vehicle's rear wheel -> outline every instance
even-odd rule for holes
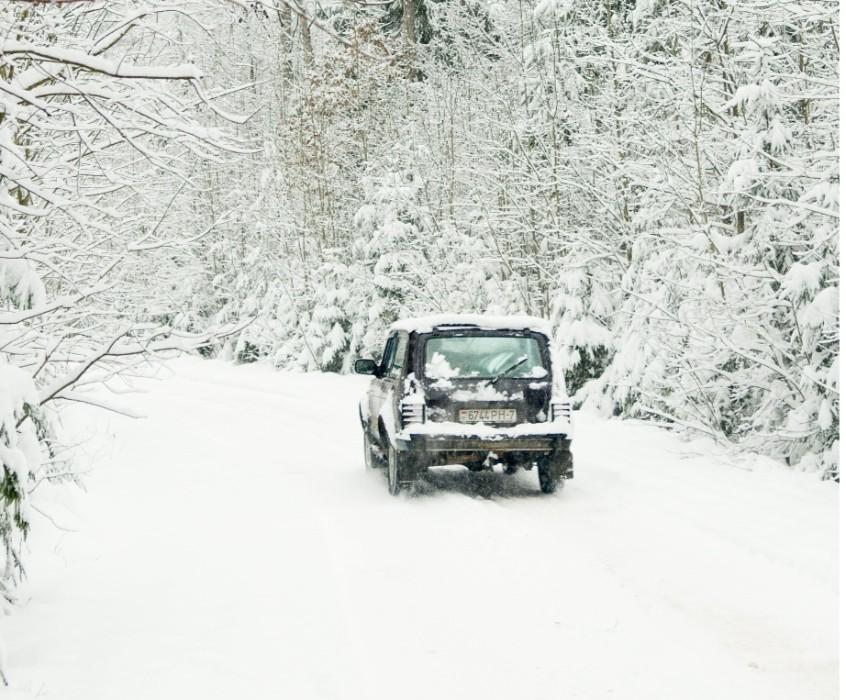
[[[537,463],[538,469],[539,484],[542,492],[547,494],[554,493],[565,478],[572,478],[573,466],[573,462],[572,453],[568,450],[547,455],[539,459]]]
[[[398,451],[390,442],[388,445],[388,457],[387,472],[388,490],[391,495],[398,495],[402,489],[408,486],[414,481],[417,476],[413,457],[409,454]]]

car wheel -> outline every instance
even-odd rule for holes
[[[389,443],[388,448],[388,457],[387,472],[388,490],[391,495],[398,495],[402,489],[411,483],[416,476],[409,456],[396,450],[394,446]]]
[[[382,460],[376,457],[374,453],[375,444],[370,438],[366,431],[364,434],[363,442],[365,466],[367,471],[373,470],[383,466]]]
[[[555,492],[565,478],[572,478],[573,465],[572,454],[568,449],[568,451],[560,452],[545,456],[539,459],[537,464],[540,489],[543,493],[551,494]]]
[[[538,463],[538,472],[540,489],[543,493],[548,494],[554,493],[556,491],[559,484],[559,480],[554,474],[549,463],[545,460]]]

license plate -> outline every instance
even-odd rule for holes
[[[484,409],[461,409],[458,413],[459,422],[464,423],[516,423],[517,420],[516,409],[512,408],[486,408]]]

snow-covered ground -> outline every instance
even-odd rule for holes
[[[813,700],[837,696],[837,487],[763,460],[729,458],[709,446],[686,443],[653,427],[576,415],[576,479],[555,496],[539,496],[534,472],[511,476],[445,470],[432,473],[414,495],[391,498],[380,474],[364,472],[355,404],[366,383],[361,377],[277,373],[263,367],[181,360],[168,380],[143,384],[149,392],[130,398],[149,418],[134,420],[85,408],[75,409],[68,428],[87,435],[87,493],[76,493],[73,508],[45,493],[35,503],[69,533],[39,521],[33,536],[28,579],[19,608],[2,622],[11,686],[3,697],[69,700],[204,699],[541,699],[620,698]]]

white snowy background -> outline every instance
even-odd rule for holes
[[[44,697],[229,697],[269,688],[296,697],[380,697],[403,682],[403,693],[543,697],[598,697],[598,686],[624,697],[831,697],[836,691],[836,519],[839,472],[839,4],[831,0],[402,0],[321,4],[297,0],[109,0],[40,4],[0,1],[0,536],[2,540],[0,662],[14,693]],[[377,353],[388,324],[399,317],[436,312],[528,313],[551,319],[556,353],[580,410],[578,478],[562,496],[539,502],[508,482],[479,483],[443,473],[424,497],[386,504],[378,484],[361,473],[353,403],[361,381],[316,371],[348,373],[355,358]],[[164,384],[141,380],[177,349],[221,361],[178,364]]]

